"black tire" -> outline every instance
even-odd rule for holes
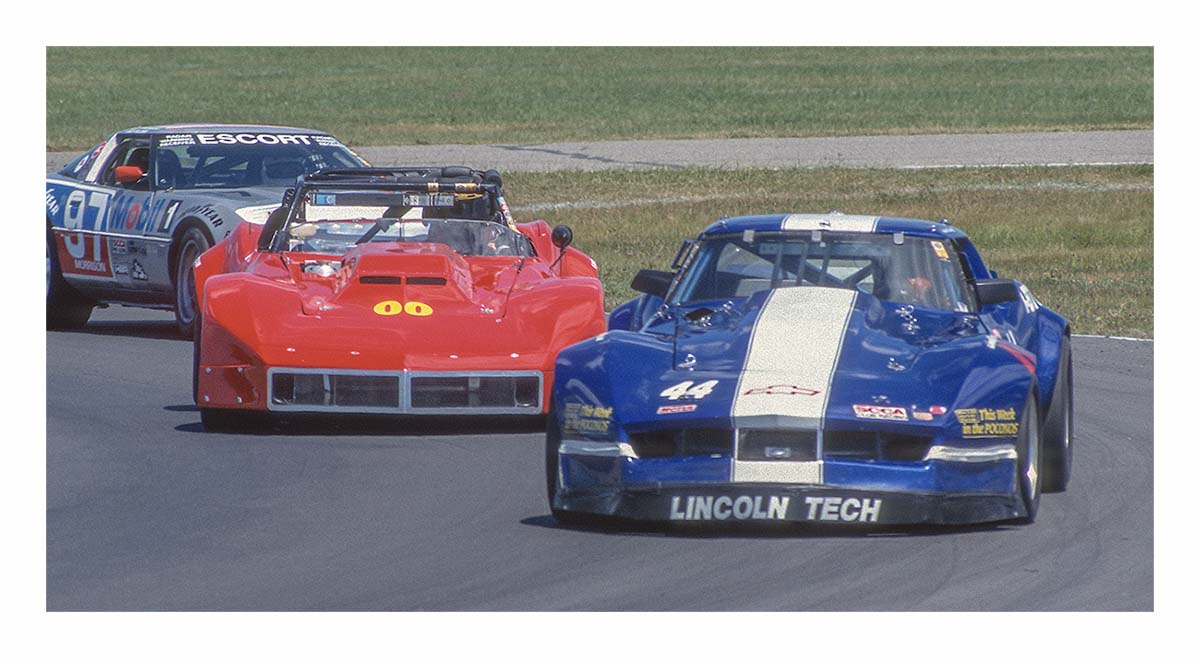
[[[546,418],[545,469],[548,504],[553,517],[559,524],[566,525],[581,526],[588,525],[592,519],[590,515],[558,509],[553,502],[558,489],[559,459],[559,448],[561,444],[561,429],[557,418],[555,401],[552,397],[550,404],[550,411]]]
[[[1020,420],[1017,447],[1016,485],[1026,509],[1026,515],[1018,521],[1024,524],[1034,523],[1040,503],[1042,484],[1041,472],[1042,442],[1041,416],[1037,400],[1036,389],[1031,388],[1025,403]]]
[[[85,326],[94,307],[94,303],[70,287],[62,275],[52,234],[48,232],[46,245],[47,289],[47,329],[77,329]]]
[[[180,237],[174,262],[175,310],[177,327],[180,334],[184,336],[194,336],[195,330],[194,326],[198,313],[197,295],[193,270],[194,260],[214,245],[204,228],[193,226],[186,229]]]
[[[256,411],[245,411],[230,409],[215,409],[201,407],[200,412],[202,425],[206,432],[215,433],[257,434],[265,432],[269,427],[268,417],[262,412]]]
[[[1073,368],[1069,335],[1064,335],[1060,349],[1058,370],[1048,412],[1043,427],[1042,492],[1053,493],[1065,491],[1070,477],[1074,441],[1073,400]]]

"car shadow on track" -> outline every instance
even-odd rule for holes
[[[175,426],[175,430],[188,433],[201,433],[226,436],[235,435],[285,436],[384,436],[411,437],[457,435],[484,435],[545,432],[545,417],[489,417],[435,416],[369,416],[355,417],[300,414],[289,414],[283,417],[266,420],[258,417],[236,432],[207,432],[198,420]],[[196,405],[168,405],[162,409],[169,411],[199,413]]]
[[[706,523],[684,526],[662,522],[629,521],[599,518],[585,525],[558,523],[550,514],[521,519],[523,525],[568,532],[630,536],[650,536],[685,539],[690,538],[748,538],[767,539],[778,538],[879,537],[896,536],[900,537],[956,535],[1007,531],[1019,527],[1005,522],[950,526],[893,525],[887,526],[837,525],[810,523],[767,524],[763,523]]]
[[[48,332],[146,338],[190,342],[192,338],[181,335],[174,321],[136,320],[93,320],[82,328],[65,330],[60,329],[48,330]]]

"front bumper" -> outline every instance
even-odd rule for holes
[[[1016,495],[993,493],[919,493],[809,485],[726,483],[671,484],[631,483],[616,487],[558,491],[552,505],[557,510],[641,521],[657,521],[677,523],[790,522],[855,525],[968,524],[1009,520],[1025,517],[1024,503]]]
[[[198,402],[201,407],[268,411],[278,413],[358,414],[381,415],[520,415],[527,416],[544,414],[550,373],[538,370],[398,371],[293,367],[233,366],[205,366],[199,371]]]

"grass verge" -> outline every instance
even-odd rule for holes
[[[729,170],[709,169],[509,174],[505,180],[519,221],[534,217],[570,225],[575,231],[577,245],[599,263],[609,309],[635,295],[628,285],[638,268],[666,268],[682,239],[693,236],[719,216],[787,212],[819,212],[836,209],[842,212],[925,218],[948,218],[972,237],[989,266],[1002,275],[1022,280],[1040,300],[1069,318],[1075,332],[1146,337],[1153,336],[1153,166],[1006,168],[910,171],[849,169]]]
[[[465,143],[532,143],[625,139],[757,137],[1150,128],[1153,120],[1153,50],[1149,48],[415,48],[131,48],[55,47],[47,49],[47,150],[79,150],[94,145],[105,135],[129,126],[178,122],[272,123],[325,129],[354,145]]]

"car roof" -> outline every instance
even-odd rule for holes
[[[739,216],[722,218],[706,227],[701,233],[702,237],[747,231],[820,230],[835,232],[852,232],[885,234],[898,233],[937,238],[952,238],[966,237],[965,233],[945,220],[935,220],[864,215],[853,215],[836,212],[822,213],[801,213]]]
[[[186,124],[176,124],[134,127],[119,132],[123,134],[168,134],[206,132],[248,133],[246,132],[273,134],[295,134],[328,135],[323,131],[306,128],[267,125],[206,123]]]

